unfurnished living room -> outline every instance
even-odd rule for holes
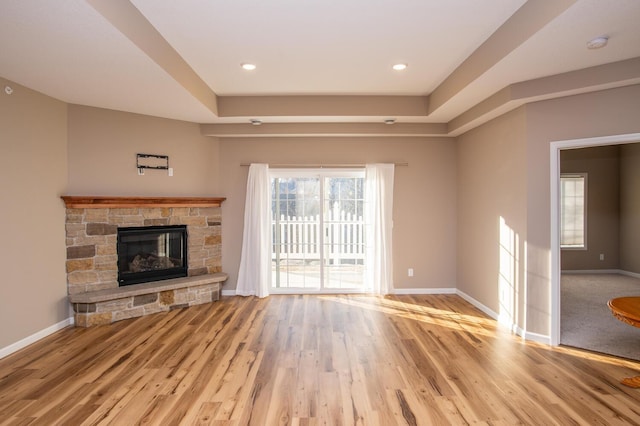
[[[1,0],[0,5],[0,195],[4,245],[0,257],[4,277],[0,286],[0,424],[15,425],[277,425],[640,424],[640,13],[640,0],[503,0],[341,1]]]

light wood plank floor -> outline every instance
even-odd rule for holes
[[[457,296],[448,295],[372,297],[359,295],[307,296],[271,296],[265,299],[229,297],[213,303],[88,329],[68,328],[0,361],[0,423],[27,425],[131,424],[298,425],[337,424],[393,425],[398,424],[472,424],[501,425],[640,424],[640,390],[620,386],[619,379],[640,372],[640,363],[590,353],[523,342]]]

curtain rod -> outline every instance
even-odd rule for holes
[[[325,164],[269,164],[269,168],[364,168],[366,164],[359,164],[331,163]],[[405,167],[410,164],[407,162],[402,162],[393,164],[397,167]],[[251,165],[251,163],[241,163],[240,166],[247,167]]]

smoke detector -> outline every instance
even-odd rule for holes
[[[587,42],[587,48],[590,49],[598,49],[603,47],[607,45],[608,41],[608,36],[601,36],[593,39]]]

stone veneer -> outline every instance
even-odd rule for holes
[[[189,283],[194,279],[183,278],[183,288],[158,291],[151,290],[144,294],[138,294],[134,297],[100,302],[99,308],[81,303],[73,303],[77,325],[84,326],[108,323],[118,320],[183,306],[217,300],[221,281],[226,280],[226,274],[221,274],[221,210],[218,203],[218,207],[158,207],[148,206],[136,208],[103,206],[86,208],[67,207],[66,214],[67,275],[68,291],[71,299],[119,288],[117,277],[117,227],[131,227],[165,225],[186,225],[188,237],[188,277],[198,277],[208,275],[213,279]],[[150,283],[125,286],[119,289],[134,291]]]
[[[219,300],[221,282],[226,280],[228,274],[222,273],[210,274],[151,282],[110,289],[75,294],[68,297],[75,311],[74,319],[77,326],[84,327],[107,324],[120,320],[211,302]]]

